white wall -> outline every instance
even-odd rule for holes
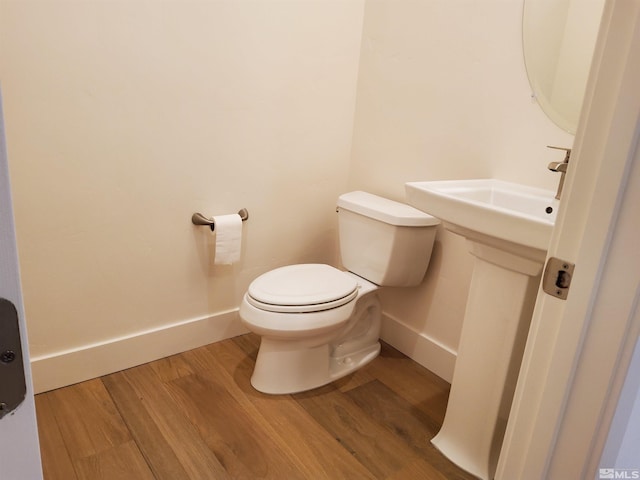
[[[6,100],[6,119],[11,178],[14,187],[18,240],[36,389],[44,390],[240,333],[236,310],[247,284],[258,274],[282,264],[311,261],[335,263],[335,198],[346,189],[364,1],[289,0],[285,1],[216,0],[206,1],[8,1],[0,2],[0,73]],[[193,211],[209,215],[231,213],[247,207],[251,218],[245,225],[242,262],[232,267],[211,267],[207,230],[190,224]]]
[[[559,178],[545,169],[549,161],[562,159],[546,144],[570,145],[572,137],[556,128],[532,101],[521,54],[521,0],[413,0],[222,0],[169,2],[134,0],[122,2],[8,0],[0,3],[0,73],[5,92],[9,158],[16,205],[17,230],[36,387],[43,390],[239,333],[236,310],[245,287],[256,275],[280,264],[309,261],[336,263],[334,201],[339,192],[359,188],[402,200],[405,181],[490,176],[554,189]],[[440,231],[426,282],[420,288],[386,291],[383,299],[388,320],[401,328],[386,332],[384,337],[445,378],[451,377],[471,270],[470,258],[460,237]],[[189,224],[193,211],[211,214],[229,213],[247,207],[242,261],[234,267],[211,267],[205,230]]]
[[[640,446],[640,340],[638,340],[627,372],[626,379],[619,398],[616,411],[612,421],[607,439],[599,464],[600,468],[632,469],[636,471],[636,475],[640,474],[640,462],[638,458],[638,453]]]
[[[546,149],[546,145],[570,146],[574,138],[552,124],[531,100],[521,49],[521,26],[522,2],[513,0],[494,0],[482,2],[459,0],[368,0],[365,10],[349,187],[364,189],[400,200],[404,199],[404,183],[408,181],[492,177],[555,190],[559,177],[546,169],[550,161],[563,159],[559,152]],[[463,239],[440,230],[426,282],[420,288],[385,291],[383,303],[387,319],[384,337],[444,378],[451,379],[472,267]]]

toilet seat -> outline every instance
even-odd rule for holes
[[[264,274],[254,280],[249,287],[246,298],[251,305],[261,310],[280,313],[309,313],[330,310],[347,304],[356,298],[358,294],[358,283],[353,277],[333,267],[323,264],[299,264],[278,268]]]

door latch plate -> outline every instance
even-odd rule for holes
[[[555,257],[550,257],[547,262],[543,276],[542,283],[543,291],[550,295],[564,300],[567,298],[569,290],[575,267],[575,264]]]

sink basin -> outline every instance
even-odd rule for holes
[[[554,197],[555,192],[493,179],[410,182],[406,184],[407,203],[440,219],[449,230],[459,233],[476,232],[495,239],[546,252],[555,220],[558,202]]]

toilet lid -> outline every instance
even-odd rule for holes
[[[264,274],[254,280],[248,288],[247,300],[254,306],[263,310],[278,312],[291,312],[300,313],[322,311],[341,306],[353,300],[357,295],[358,284],[354,278],[329,265],[319,264],[301,264],[278,268]]]

